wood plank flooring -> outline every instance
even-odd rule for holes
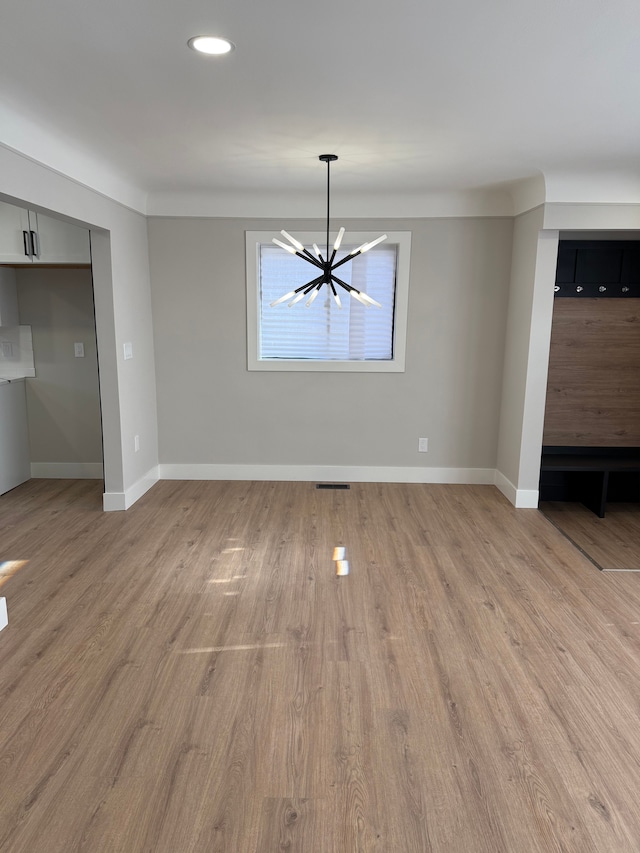
[[[227,482],[161,482],[126,513],[102,513],[99,485],[92,481],[32,481],[0,498],[0,561],[27,561],[0,589],[9,605],[9,626],[0,635],[0,852],[5,853],[371,853],[636,853],[640,848],[640,725],[640,576],[600,574],[537,510],[514,510],[493,486],[353,484],[349,491],[317,491],[311,483]],[[335,545],[346,545],[351,574],[337,579],[331,558]]]
[[[607,505],[605,518],[601,518],[581,504],[570,502],[545,502],[540,505],[540,510],[570,538],[578,547],[582,549],[595,561],[599,568],[612,571],[629,570],[636,570],[640,572],[640,504],[611,503]]]

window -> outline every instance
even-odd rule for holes
[[[362,306],[341,288],[337,288],[342,305],[340,309],[324,285],[314,303],[307,309],[305,299],[288,309],[286,303],[271,307],[270,303],[315,277],[313,268],[310,264],[274,245],[271,240],[278,232],[246,232],[248,317],[248,366],[250,370],[293,370],[402,372],[404,368],[408,292],[410,232],[390,232],[386,241],[341,267],[339,275],[344,281],[365,292],[382,304],[382,308]],[[354,248],[377,237],[379,233],[347,232],[338,256],[345,255]],[[293,233],[308,248],[314,243],[326,244],[326,233]]]

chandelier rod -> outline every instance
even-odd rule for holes
[[[329,260],[329,246],[330,224],[330,160],[331,159],[327,158],[327,211],[326,234],[326,259]]]
[[[326,253],[325,262],[331,264],[333,261],[333,257],[330,258],[329,253],[330,227],[330,163],[337,160],[338,156],[334,154],[324,154],[319,156],[319,160],[327,163],[327,211],[326,234]]]

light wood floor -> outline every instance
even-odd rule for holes
[[[640,504],[616,503],[607,504],[605,518],[601,518],[581,504],[570,502],[546,502],[540,505],[541,511],[594,560],[601,569],[614,571],[625,570],[640,570]]]
[[[428,853],[636,853],[640,848],[640,575],[599,573],[537,510],[514,510],[493,486],[355,485],[348,491],[320,491],[307,483],[159,483],[127,513],[102,513],[96,482],[32,481],[0,498],[0,561],[28,561],[1,588],[9,603],[9,627],[0,634],[0,851],[14,853],[277,853]],[[336,579],[331,558],[334,545],[346,545],[352,574]]]

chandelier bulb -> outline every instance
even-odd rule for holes
[[[270,303],[270,307],[273,307],[284,302],[288,300],[295,295],[295,291],[292,291]]]
[[[279,240],[273,237],[272,242],[288,252],[292,254],[296,254],[296,251],[294,247],[286,244]]]
[[[310,297],[306,303],[306,308],[310,307],[318,295],[320,291],[320,288],[315,288],[312,293]]]
[[[366,307],[370,307],[368,303],[363,299],[361,292],[354,289],[350,289],[349,293],[351,297],[359,302]]]
[[[336,240],[334,244],[334,251],[338,250],[341,244],[343,236],[345,232],[345,228],[341,227],[338,233]]]
[[[342,305],[338,294],[334,292],[333,294],[337,307],[341,309],[342,307]]]
[[[303,244],[289,234],[288,232],[283,229],[280,233],[299,251],[302,252],[304,248]]]
[[[350,255],[362,254],[368,251],[373,247],[378,244],[387,239],[387,235],[385,234],[375,240],[370,242],[366,242],[351,252]]]
[[[383,235],[379,237],[375,240],[369,243],[365,244],[361,250],[363,253],[370,250],[372,248],[387,239],[387,235],[383,233]]]
[[[302,291],[296,295],[294,299],[293,299],[288,303],[288,307],[291,307],[298,302],[303,299],[305,295],[304,291]]]
[[[378,302],[367,294],[363,292],[361,292],[361,296],[365,301],[365,303],[375,306],[379,308],[383,308],[382,307],[381,303]]]

